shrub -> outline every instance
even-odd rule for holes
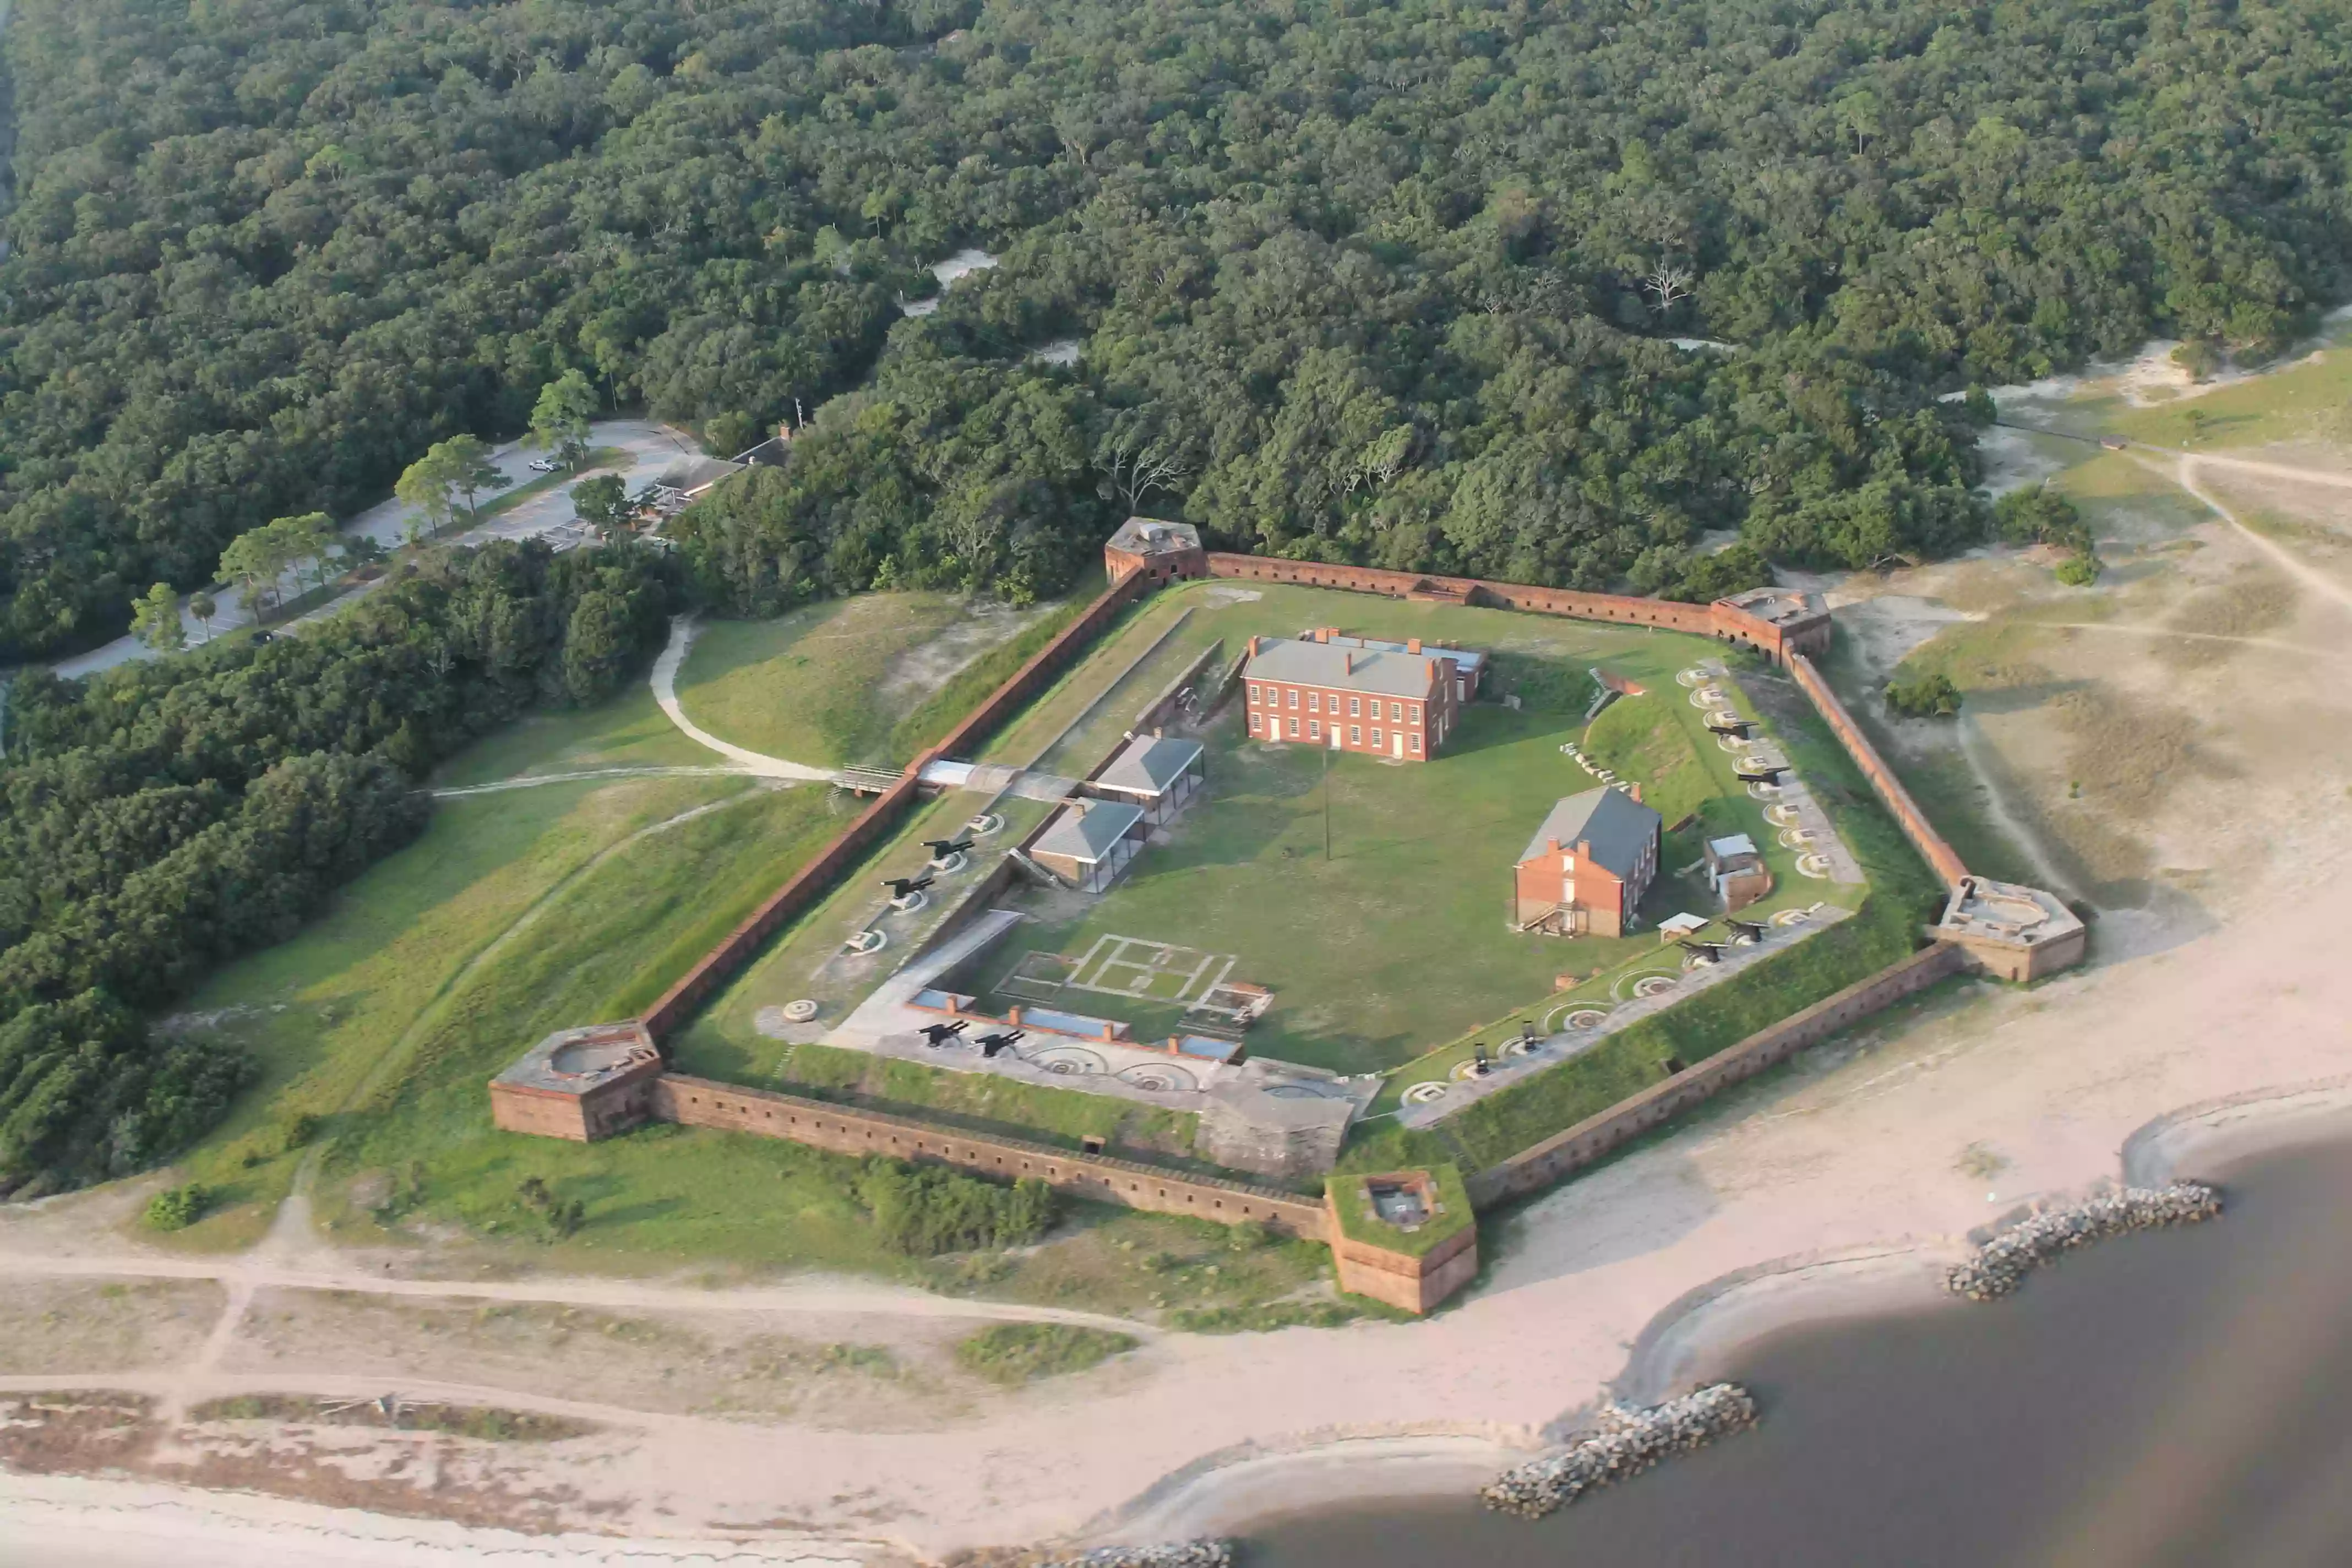
[[[1026,1177],[1008,1188],[952,1172],[877,1159],[866,1163],[856,1182],[856,1196],[870,1214],[884,1246],[908,1256],[929,1257],[948,1252],[1018,1245],[1035,1239],[1050,1226],[1054,1217],[1054,1195],[1044,1182]]]
[[[1961,693],[1948,676],[1940,672],[1919,672],[1890,681],[1885,689],[1885,698],[1890,710],[1901,716],[1917,718],[1956,716],[1961,705]]]
[[[2088,586],[2095,581],[2102,570],[2102,563],[2094,552],[2085,549],[2069,557],[2054,569],[2055,577],[2061,584],[2071,586]]]
[[[999,1323],[979,1331],[960,1342],[953,1350],[956,1359],[965,1369],[996,1383],[1013,1385],[1039,1378],[1083,1371],[1135,1348],[1139,1342],[1128,1334],[1076,1325],[1040,1323]]]
[[[213,1195],[209,1190],[197,1184],[188,1184],[162,1192],[152,1199],[144,1213],[144,1222],[150,1228],[161,1231],[175,1231],[184,1228],[202,1216],[210,1205]]]
[[[577,1198],[567,1200],[559,1199],[541,1178],[534,1175],[524,1178],[518,1190],[518,1201],[527,1214],[535,1216],[542,1226],[549,1240],[568,1238],[578,1231],[584,1220],[584,1204]]]

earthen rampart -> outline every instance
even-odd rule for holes
[[[1967,955],[1950,943],[1936,943],[1788,1017],[1469,1178],[1472,1202],[1483,1208],[1554,1184],[1670,1119],[1811,1046],[1967,967]]]
[[[1786,661],[1790,673],[1920,855],[1949,888],[1957,888],[1969,874],[1958,853],[1945,841],[1866,737],[1808,657],[1793,652]]]
[[[1257,1223],[1286,1236],[1312,1240],[1326,1237],[1325,1207],[1312,1199],[1234,1181],[1177,1173],[1107,1155],[1079,1153],[1002,1137],[984,1136],[908,1118],[668,1073],[652,1085],[648,1110],[657,1120],[784,1139],[836,1153],[943,1164],[1008,1182],[1032,1176],[1074,1196],[1159,1213],[1184,1215],[1226,1224]]]

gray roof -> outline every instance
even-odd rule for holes
[[[1619,878],[1630,876],[1643,847],[1651,843],[1663,824],[1660,815],[1620,790],[1605,786],[1559,800],[1541,823],[1520,858],[1521,864],[1549,852],[1549,845],[1555,840],[1566,850],[1587,839],[1591,844],[1591,858]]]
[[[1444,646],[1424,642],[1422,648],[1423,656],[1442,656],[1454,659],[1462,671],[1475,673],[1483,667],[1486,656],[1482,651]],[[1333,636],[1328,640],[1329,646],[1405,654],[1411,650],[1405,642],[1350,636]]]
[[[1108,547],[1130,553],[1146,555],[1199,547],[1200,542],[1197,529],[1189,524],[1135,516],[1130,516],[1111,537]]]
[[[706,487],[740,470],[742,465],[727,459],[706,456],[688,456],[673,463],[656,479],[655,483],[683,491],[691,492]]]
[[[1083,862],[1099,862],[1142,816],[1141,808],[1123,802],[1096,801],[1087,803],[1083,809],[1076,805],[1066,807],[1033,846],[1032,853],[1055,856]]]
[[[1426,699],[1435,683],[1434,657],[1450,657],[1450,650],[1433,649],[1421,655],[1346,647],[1339,643],[1261,637],[1258,651],[1246,664],[1245,678],[1391,697]]]
[[[1105,787],[1158,795],[1174,784],[1203,752],[1202,744],[1194,741],[1145,735],[1133,738],[1094,782]]]

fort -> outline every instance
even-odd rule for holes
[[[488,1085],[495,1124],[509,1131],[591,1142],[657,1121],[781,1138],[838,1153],[925,1161],[1005,1180],[1031,1176],[1079,1198],[1268,1229],[1331,1246],[1341,1287],[1416,1313],[1431,1310],[1476,1273],[1475,1212],[1563,1180],[1648,1130],[1899,1000],[1963,970],[2028,983],[2082,961],[2087,938],[2082,921],[2048,891],[1973,877],[1854,722],[1812,662],[1831,643],[1832,617],[1815,596],[1761,587],[1700,605],[1206,551],[1190,525],[1135,518],[1105,546],[1111,584],[1042,649],[876,795],[844,831],[672,984],[641,1018],[562,1029],[536,1043]],[[1093,1146],[1076,1152],[878,1110],[683,1076],[667,1066],[667,1039],[783,927],[814,906],[898,828],[922,796],[928,769],[971,756],[994,731],[1061,678],[1131,605],[1172,583],[1204,578],[1334,589],[1426,604],[1481,606],[1701,636],[1759,655],[1785,670],[1947,892],[1945,911],[1913,954],[1706,1058],[1592,1116],[1465,1178],[1448,1167],[1328,1177],[1319,1203],[1302,1193],[1113,1156]],[[1263,643],[1223,670],[1229,692],[1257,668],[1253,714],[1281,712],[1303,684],[1402,701],[1408,677],[1419,711],[1397,739],[1338,744],[1403,762],[1438,750],[1436,717],[1471,696],[1478,660],[1441,647],[1381,643],[1323,629],[1289,647],[1307,651],[1265,665]],[[1089,799],[1118,813],[1120,844],[1198,784],[1198,746],[1155,744],[1157,734],[1129,740],[1070,793],[1069,822]],[[1357,689],[1357,665],[1387,658],[1397,669]],[[1234,1132],[1231,1100],[1223,1108],[1226,1143],[1246,1149],[1256,1131]],[[1310,1115],[1326,1143],[1337,1110]]]

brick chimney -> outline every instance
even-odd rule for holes
[[[1248,649],[1249,656],[1254,658],[1259,655],[1261,639],[1259,636],[1254,635],[1249,638]]]
[[[1345,672],[1351,676],[1354,671],[1355,653],[1350,650],[1344,654],[1345,663]]]
[[[1634,802],[1639,803],[1643,802],[1642,785],[1637,782],[1632,782],[1628,792]]]
[[[1423,651],[1423,645],[1421,639],[1416,637],[1408,639],[1406,651],[1411,655],[1417,656],[1421,655]]]

